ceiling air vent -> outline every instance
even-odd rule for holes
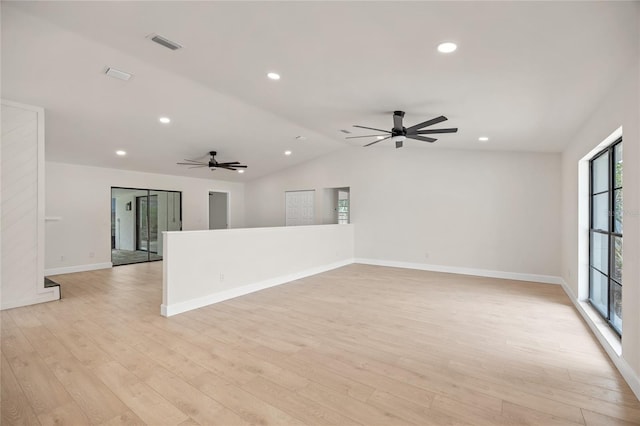
[[[151,40],[160,45],[172,50],[177,50],[182,48],[182,45],[179,44],[166,38],[156,34],[154,34],[150,36]]]
[[[132,74],[127,72],[123,71],[110,67],[109,67],[107,68],[106,69],[105,74],[110,77],[122,80],[127,81],[132,77]]]

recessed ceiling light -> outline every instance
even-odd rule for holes
[[[245,171],[246,170],[240,169],[239,168],[238,173],[243,174]]]
[[[380,140],[385,138],[385,136],[377,136],[377,139]]]
[[[292,151],[288,150],[284,152],[284,155],[289,156],[292,154]]]
[[[124,156],[126,155],[126,151],[122,150],[118,150],[117,152],[116,150],[116,154],[119,156]]]
[[[482,136],[478,138],[479,141],[484,142],[485,142],[489,140],[489,137],[483,136]]]
[[[450,53],[454,52],[457,48],[456,44],[452,42],[444,42],[440,44],[439,44],[437,48],[439,52],[444,53]]]
[[[166,117],[160,117],[159,120],[161,123],[166,124],[170,123],[171,122],[170,118]]]
[[[274,80],[279,80],[281,78],[280,75],[274,72],[269,72],[267,75],[268,78]]]

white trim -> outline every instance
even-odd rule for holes
[[[578,221],[577,225],[578,243],[577,249],[578,259],[577,269],[578,285],[578,298],[575,300],[587,300],[589,291],[589,267],[590,211],[590,161],[598,154],[611,145],[617,140],[623,137],[623,128],[620,126],[578,161]]]
[[[298,272],[246,285],[240,287],[219,292],[202,297],[168,305],[163,303],[161,306],[161,315],[167,317],[227,300],[248,294],[269,288],[321,273],[354,263],[352,258],[346,260],[308,269]]]
[[[38,251],[37,256],[37,294],[48,294],[47,288],[44,285],[45,255],[45,112],[44,108],[37,107],[37,124],[38,128],[37,139],[37,168],[38,172],[37,181],[37,233],[38,243],[37,247]]]
[[[612,144],[618,139],[623,137],[623,127],[621,126],[616,129],[608,136],[601,142],[584,156],[580,161],[589,161],[603,150],[608,147]]]
[[[629,365],[620,353],[616,353],[622,349],[614,345],[603,333],[603,332],[594,321],[592,317],[587,310],[589,306],[585,303],[578,300],[573,293],[564,280],[562,279],[561,286],[569,298],[583,318],[600,344],[612,361],[634,393],[637,398],[640,399],[640,378]]]
[[[357,258],[354,262],[363,264],[411,269],[467,275],[504,279],[535,282],[549,284],[553,284],[560,285],[562,282],[562,278],[556,276],[522,273],[489,270],[472,268],[449,266],[427,264],[375,259]]]
[[[113,266],[111,262],[106,262],[104,263],[89,264],[55,268],[47,269],[44,271],[46,276],[50,276],[71,273],[90,271],[94,270],[112,268]]]
[[[60,291],[59,287],[49,287],[51,288],[46,288],[47,292],[40,292],[36,297],[28,299],[24,299],[7,303],[3,303],[0,307],[0,311],[1,310],[16,308],[36,304],[58,300],[60,299]]]

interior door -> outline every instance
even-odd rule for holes
[[[209,229],[228,229],[228,193],[224,192],[209,192]]]
[[[312,225],[314,224],[315,196],[315,190],[308,190],[306,191],[287,191],[285,194],[285,212],[286,216],[285,221],[286,226]]]

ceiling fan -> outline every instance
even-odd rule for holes
[[[240,169],[245,169],[248,167],[239,163],[238,161],[219,163],[215,158],[217,151],[209,151],[210,158],[208,162],[187,159],[183,160],[186,162],[181,162],[175,163],[179,165],[184,165],[191,166],[190,169],[195,168],[209,167],[210,169],[214,170],[218,168],[234,171]]]
[[[422,135],[445,133],[454,133],[459,130],[456,128],[432,129],[420,130],[424,128],[447,120],[443,115],[423,122],[407,128],[403,126],[404,111],[394,111],[393,116],[394,127],[390,131],[358,125],[354,125],[354,127],[382,132],[385,134],[379,135],[371,135],[347,137],[347,139],[374,137],[378,137],[379,139],[365,145],[365,147],[390,139],[395,142],[397,148],[401,148],[404,142],[407,138],[431,143],[435,142],[437,138],[428,137]]]

